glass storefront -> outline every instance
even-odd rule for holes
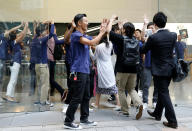
[[[146,15],[151,22],[154,14],[158,11],[163,11],[168,17],[168,23],[166,27],[171,31],[173,31],[184,36],[182,41],[186,42],[187,46],[186,56],[186,60],[192,60],[192,11],[190,8],[192,4],[192,0],[145,0],[141,1],[121,0],[118,1],[114,0],[106,0],[103,5],[94,2],[92,3],[88,0],[85,1],[81,0],[74,5],[74,2],[70,1],[57,0],[53,1],[49,0],[0,0],[0,34],[4,34],[8,30],[21,24],[22,20],[29,23],[27,34],[23,40],[24,45],[21,51],[22,55],[22,59],[19,73],[14,93],[15,95],[15,101],[10,102],[5,99],[6,95],[7,88],[10,78],[10,67],[12,67],[11,56],[11,52],[9,57],[5,63],[5,67],[3,70],[3,76],[2,80],[0,84],[0,113],[13,112],[34,112],[52,110],[61,110],[62,103],[60,99],[60,95],[56,89],[55,91],[53,101],[56,104],[52,107],[48,106],[44,107],[34,104],[38,100],[38,95],[37,91],[38,87],[36,85],[35,93],[31,95],[30,93],[31,89],[31,79],[32,75],[29,69],[30,65],[30,47],[32,40],[34,36],[34,20],[41,23],[47,20],[54,19],[57,30],[57,34],[58,38],[62,38],[65,31],[67,27],[67,24],[71,22],[74,16],[78,13],[85,12],[90,20],[89,30],[88,34],[93,35],[99,33],[97,28],[102,18],[109,18],[114,13],[120,16],[120,19],[127,19],[135,24],[136,28],[142,29],[143,23],[143,16]],[[190,71],[188,78],[184,82],[175,84],[171,83],[171,94],[173,101],[182,103],[184,101],[187,103],[192,103],[191,101],[192,97],[190,93],[184,90],[188,88],[192,92],[191,86],[192,82],[192,65]],[[67,88],[67,78],[65,62],[65,54],[63,54],[62,59],[56,62],[55,71],[55,79],[63,88]],[[185,95],[182,97],[177,98],[178,94],[179,95],[181,87]],[[22,28],[16,30],[18,34],[23,30],[23,26]],[[97,2],[102,2],[102,0],[98,0]],[[82,3],[83,7],[79,7]],[[111,5],[108,3],[111,2]]]

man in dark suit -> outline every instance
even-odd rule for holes
[[[153,18],[153,22],[157,32],[149,37],[147,41],[141,50],[141,53],[145,53],[149,50],[151,50],[151,52],[152,74],[154,79],[154,85],[158,90],[158,99],[156,107],[154,111],[155,112],[148,111],[148,114],[153,117],[157,120],[161,120],[161,119],[164,107],[165,109],[165,116],[168,121],[169,122],[163,122],[164,125],[172,128],[176,128],[178,127],[176,117],[172,103],[170,97],[168,88],[170,83],[171,79],[172,72],[174,67],[173,50],[174,45],[177,39],[177,37],[176,33],[170,32],[164,28],[166,24],[167,20],[167,16],[162,12],[158,12]]]

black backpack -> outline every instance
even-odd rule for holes
[[[48,47],[50,51],[54,58],[54,60],[61,60],[63,52],[62,45],[58,44],[55,44],[54,50],[54,54],[53,51]]]
[[[122,55],[122,63],[126,66],[135,66],[139,64],[140,53],[139,52],[139,41],[134,38],[136,37],[134,37],[131,39],[126,36],[124,36],[123,50]]]

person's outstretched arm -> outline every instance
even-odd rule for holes
[[[4,35],[7,39],[9,35],[11,32],[12,32],[17,30],[23,26],[23,21],[21,24],[5,32]]]
[[[98,44],[100,40],[101,40],[103,36],[106,32],[108,23],[108,20],[107,19],[103,19],[102,24],[101,22],[100,32],[94,39],[90,40],[86,38],[82,37],[80,39],[80,43],[91,46]]]
[[[74,20],[73,20],[71,24],[71,28],[69,30],[68,28],[64,35],[64,40],[66,44],[70,44],[70,37],[73,32],[73,30],[74,30],[76,26]]]
[[[26,35],[28,28],[28,22],[26,22],[23,30],[18,36],[16,39],[16,43],[18,43],[22,42],[22,41]]]

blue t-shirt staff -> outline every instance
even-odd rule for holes
[[[1,85],[3,82],[3,75],[5,67],[5,61],[7,58],[8,53],[7,46],[8,48],[7,38],[4,37],[4,34],[0,34],[0,87],[3,87]]]
[[[8,50],[9,44],[7,44],[14,40],[15,39],[14,36],[15,38],[15,33],[12,33],[21,27],[23,26],[23,22],[22,24],[11,29],[2,34],[0,34],[0,86],[2,83],[3,75],[5,64],[6,59],[7,61],[8,55]]]
[[[51,29],[49,35],[44,37],[41,37],[37,35],[35,37],[32,41],[31,46],[32,51],[31,52],[31,58],[30,62],[37,64],[47,64],[48,60],[47,59],[47,41],[53,36],[54,32],[54,24],[51,24]]]
[[[23,22],[22,24],[11,29],[2,34],[0,34],[0,87],[2,87],[2,85],[1,85],[3,82],[3,74],[5,71],[4,72],[5,66],[5,61],[7,60],[8,56],[8,47],[10,47],[10,44],[9,43],[13,41],[14,41],[14,40],[16,36],[14,32],[18,29],[23,26]],[[1,106],[1,102],[0,104]]]
[[[10,80],[7,87],[7,90],[5,99],[10,102],[16,102],[16,100],[14,98],[15,87],[16,87],[18,77],[21,63],[21,46],[20,44],[24,38],[27,32],[28,27],[28,23],[25,23],[25,26],[22,32],[18,34],[15,33],[17,32],[13,32],[12,36],[14,41],[9,41],[10,43],[9,42],[11,49],[13,64],[14,65],[10,67],[11,73]]]
[[[8,45],[8,39],[3,35],[5,34],[0,34],[0,60],[6,60],[7,59],[8,51],[7,49]]]
[[[71,78],[71,83],[70,87],[73,91],[72,94],[72,98],[69,104],[66,114],[65,122],[64,123],[64,127],[70,129],[78,129],[82,128],[80,126],[73,123],[75,113],[77,109],[79,104],[81,104],[81,112],[80,123],[88,125],[96,125],[96,123],[88,120],[89,112],[90,89],[90,79],[89,77],[90,69],[89,46],[95,45],[95,44],[99,43],[99,42],[104,34],[105,34],[107,26],[107,20],[103,20],[102,24],[100,31],[100,33],[93,39],[85,34],[87,30],[88,24],[88,20],[86,16],[86,14],[77,14],[74,19],[74,21],[76,25],[76,31],[72,33],[71,38],[71,43],[70,47],[71,55],[71,75],[70,80]]]
[[[80,38],[83,37],[89,39],[87,40],[92,40],[92,37],[86,35],[81,33],[82,32],[76,31],[73,33],[72,33],[71,37],[71,41],[72,57],[71,72],[79,72],[89,74],[90,72],[90,60],[89,51],[89,47],[90,46],[86,45],[80,43]]]
[[[51,27],[49,35],[45,36],[46,37],[41,37],[41,28],[39,27],[36,28],[36,35],[32,42],[33,42],[33,54],[31,54],[33,58],[32,59],[35,63],[35,70],[37,79],[37,83],[39,90],[38,90],[40,95],[39,98],[35,103],[38,104],[43,104],[41,105],[49,104],[49,102],[47,102],[49,86],[49,71],[48,67],[47,47],[47,42],[52,36],[53,38],[54,30],[54,23],[52,20],[51,25]]]

